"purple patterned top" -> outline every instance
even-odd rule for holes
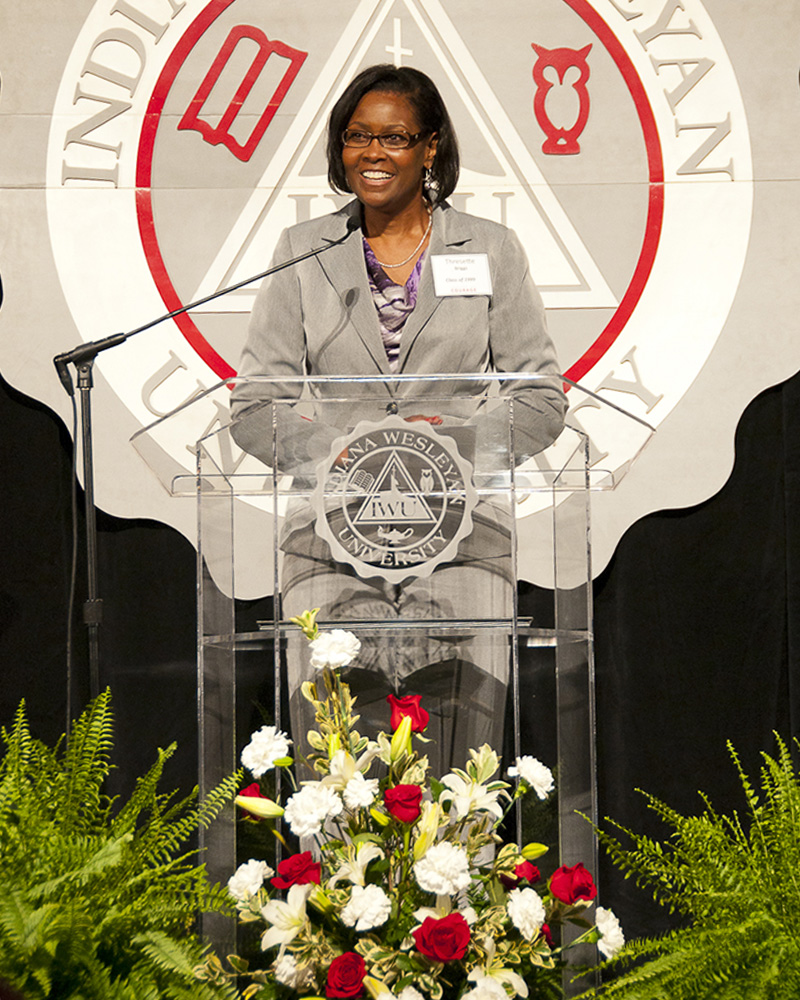
[[[398,367],[401,335],[406,321],[416,305],[418,288],[425,252],[421,254],[413,270],[404,286],[395,284],[380,265],[366,239],[363,240],[365,258],[371,293],[378,315],[379,325],[391,372],[396,372]]]

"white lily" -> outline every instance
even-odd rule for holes
[[[329,880],[328,885],[332,888],[341,881],[349,881],[355,885],[364,886],[366,881],[366,869],[370,862],[384,857],[384,851],[372,842],[361,842],[354,846],[349,844],[346,850],[348,860],[344,861]]]
[[[455,807],[458,818],[463,818],[474,812],[487,812],[493,815],[497,819],[502,819],[503,809],[499,801],[499,797],[503,791],[503,786],[493,789],[489,786],[473,780],[461,771],[457,770],[441,778],[446,789],[440,794],[440,802],[452,801]]]
[[[517,995],[527,999],[529,993],[528,988],[521,976],[512,969],[495,963],[496,948],[494,940],[487,937],[482,943],[487,956],[485,967],[481,968],[476,967],[468,975],[468,979],[475,982],[477,986],[488,986],[487,980],[492,980],[498,984],[504,989],[504,983],[510,985]]]
[[[305,885],[292,885],[289,890],[286,901],[270,900],[261,909],[261,913],[266,923],[270,925],[262,936],[261,943],[262,950],[266,950],[277,945],[281,945],[281,950],[295,938],[306,922],[306,904],[310,894],[317,887],[312,884]]]
[[[371,742],[357,760],[347,751],[343,749],[338,749],[331,755],[329,773],[321,779],[322,784],[331,786],[338,790],[343,790],[351,779],[360,772],[365,774],[378,751],[378,743]]]
[[[420,860],[436,840],[440,823],[444,814],[441,805],[437,802],[424,801],[422,805],[421,815],[416,825],[417,836],[413,846],[414,861]]]

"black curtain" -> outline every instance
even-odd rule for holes
[[[632,526],[623,537],[609,566],[595,584],[599,796],[601,816],[609,816],[631,829],[663,838],[665,831],[634,789],[645,789],[685,814],[703,810],[698,790],[708,794],[719,812],[742,811],[746,803],[726,745],[731,740],[747,772],[758,777],[761,751],[775,751],[774,731],[786,740],[798,734],[800,662],[800,375],[759,395],[744,412],[736,434],[736,458],[731,477],[719,493],[696,507],[652,514]],[[663,928],[666,920],[633,885],[606,864],[601,867],[603,898],[639,934]]]
[[[178,742],[177,752],[165,771],[164,787],[190,791],[196,782],[196,656],[195,557],[193,547],[175,530],[153,521],[115,518],[98,511],[98,572],[104,617],[100,632],[101,688],[111,688],[116,722],[116,764],[109,791],[113,794],[130,792],[136,779],[155,760],[155,748]],[[72,442],[62,422],[50,410],[0,381],[0,419],[3,429],[0,459],[4,473],[0,487],[0,527],[3,557],[0,566],[0,659],[4,679],[0,690],[0,724],[8,726],[22,697],[38,737],[52,743],[66,729],[67,703],[66,641],[72,554]],[[83,493],[78,490],[76,603],[73,619],[74,640],[72,698],[73,717],[89,700],[88,651],[81,606],[87,595]]]
[[[662,834],[634,789],[643,787],[684,812],[701,808],[698,790],[708,791],[719,810],[730,811],[743,805],[737,777],[727,755],[726,740],[732,740],[750,773],[758,770],[760,750],[773,750],[773,729],[787,739],[797,733],[800,638],[800,375],[761,394],[745,411],[736,435],[736,462],[731,478],[718,495],[693,508],[652,514],[631,526],[595,587],[600,810],[633,829]],[[189,790],[196,781],[194,550],[177,532],[159,523],[99,515],[99,570],[105,615],[101,638],[102,684],[112,687],[117,720],[115,791],[125,792],[152,761],[155,748],[177,740],[179,747],[164,784]],[[65,638],[71,550],[71,441],[60,421],[47,408],[0,384],[3,477],[0,498],[3,558],[0,573],[0,654],[3,667],[0,722],[7,725],[23,696],[37,735],[52,741],[64,730],[66,710]],[[615,909],[628,929],[643,934],[666,923],[646,897],[604,862],[599,873],[603,902]],[[80,707],[88,695],[86,641],[79,608],[85,594],[83,518],[78,514],[79,570],[75,624],[75,704]]]

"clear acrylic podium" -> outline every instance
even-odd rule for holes
[[[231,380],[209,390],[137,435],[134,443],[174,495],[196,495],[198,523],[198,696],[201,794],[233,771],[251,732],[266,723],[289,730],[308,656],[290,616],[320,605],[319,625],[352,630],[363,642],[352,681],[367,723],[388,729],[387,692],[420,693],[432,716],[434,736],[446,744],[434,769],[464,766],[466,747],[490,740],[507,766],[519,755],[532,754],[554,769],[558,794],[551,803],[535,803],[516,817],[519,840],[558,843],[541,870],[580,861],[596,872],[596,843],[587,817],[596,818],[593,650],[589,498],[592,490],[614,488],[617,478],[592,456],[587,435],[568,426],[546,450],[532,454],[530,401],[537,393],[537,375],[461,375],[239,380],[237,391],[250,400],[246,412],[230,417]],[[232,815],[205,833],[206,862],[213,878],[226,881],[237,864],[236,824]],[[653,429],[572,383],[570,400],[587,399],[643,448]],[[194,447],[196,467],[191,473],[177,469],[160,440],[177,429]],[[291,732],[297,746],[305,734]]]

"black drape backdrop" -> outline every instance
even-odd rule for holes
[[[760,749],[773,749],[772,731],[795,736],[800,714],[800,375],[761,394],[744,413],[736,438],[736,463],[729,481],[717,496],[693,508],[649,515],[630,528],[595,587],[600,811],[637,830],[661,833],[634,788],[643,787],[683,811],[699,808],[698,788],[710,793],[720,811],[742,806],[737,777],[727,757],[726,741],[731,738],[750,772],[758,769]],[[195,557],[192,547],[172,529],[153,522],[120,520],[99,514],[99,570],[106,615],[102,633],[102,684],[111,686],[117,715],[117,770],[113,790],[125,791],[153,759],[154,747],[177,740],[180,747],[167,772],[166,786],[191,787],[195,780]],[[0,525],[3,557],[0,572],[0,720],[6,725],[24,696],[36,734],[50,741],[63,732],[66,712],[65,628],[71,549],[71,440],[53,413],[4,384],[0,385],[3,479],[0,488]],[[665,924],[644,895],[604,863],[600,873],[603,902],[616,910],[629,932],[644,933]],[[80,516],[75,705],[87,698],[85,638],[79,607],[85,593],[82,527]]]
[[[729,757],[725,741],[732,741],[748,773],[758,773],[761,750],[774,751],[773,730],[788,738],[797,734],[800,715],[797,686],[800,679],[800,441],[800,375],[757,396],[744,413],[736,435],[736,461],[728,482],[716,496],[693,508],[652,514],[631,526],[595,587],[600,815],[609,815],[633,829],[662,836],[664,832],[633,790],[641,787],[683,812],[700,810],[699,788],[708,793],[718,810],[743,809],[740,783]],[[604,865],[604,898],[640,934],[663,925],[663,916],[655,917],[642,893]]]

